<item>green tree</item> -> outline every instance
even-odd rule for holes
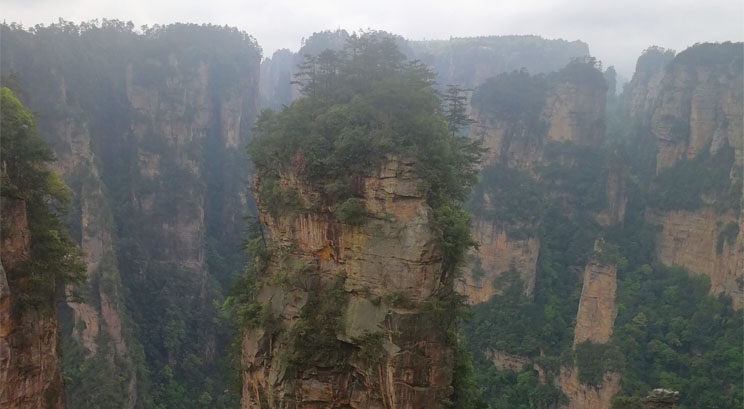
[[[447,122],[450,131],[453,137],[464,127],[468,126],[472,122],[467,113],[467,98],[466,93],[471,90],[459,87],[461,86],[449,84],[442,98],[444,106],[444,117]]]
[[[82,259],[82,253],[62,222],[61,217],[70,201],[69,189],[48,166],[55,159],[52,151],[37,133],[32,113],[22,105],[10,89],[3,87],[0,91],[0,130],[2,134],[2,174],[0,178],[0,192],[2,196],[4,209],[13,202],[25,207],[30,239],[30,257],[7,270],[9,283],[19,307],[31,307],[54,310],[55,283],[81,283],[85,278],[85,265]],[[18,228],[4,217],[2,221],[3,238]]]

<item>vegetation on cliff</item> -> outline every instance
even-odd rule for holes
[[[734,162],[734,149],[726,145],[713,155],[707,148],[693,159],[681,159],[669,168],[662,170],[654,180],[648,204],[659,210],[680,210],[693,211],[699,209],[703,204],[704,196],[712,196],[716,203],[717,210],[721,211],[731,209],[738,213],[741,200],[741,171],[734,170],[740,175],[732,179],[729,178]]]
[[[61,157],[73,157],[65,166],[78,166],[63,177],[73,189],[71,220],[81,234],[80,205],[100,188],[100,196],[87,210],[109,213],[108,221],[87,226],[112,238],[112,259],[107,258],[89,280],[90,304],[101,323],[103,316],[97,294],[101,291],[111,303],[113,315],[121,320],[122,339],[112,343],[105,335],[92,340],[98,354],[92,354],[72,334],[83,325],[67,318],[73,314],[61,314],[60,324],[69,358],[63,360],[65,376],[71,378],[66,395],[67,407],[122,408],[134,403],[143,408],[235,407],[239,393],[228,386],[219,351],[228,341],[228,330],[213,302],[221,303],[225,286],[240,272],[245,256],[238,250],[242,237],[241,217],[247,196],[244,180],[248,166],[241,149],[257,109],[257,82],[261,51],[254,39],[238,29],[210,25],[178,24],[137,28],[131,23],[106,19],[77,24],[64,21],[51,25],[24,29],[16,25],[1,24],[2,73],[16,72],[33,110],[40,113],[38,127]],[[102,383],[100,372],[116,374]],[[136,385],[128,382],[136,375]]]
[[[421,182],[416,187],[433,211],[433,222],[438,232],[437,245],[442,258],[441,282],[434,296],[416,305],[399,293],[384,296],[385,303],[403,308],[419,308],[422,317],[437,334],[448,334],[452,348],[457,345],[455,320],[463,308],[463,298],[453,291],[453,281],[464,262],[466,251],[474,244],[469,230],[470,218],[462,205],[475,181],[481,151],[479,144],[449,130],[446,119],[450,119],[454,126],[463,125],[458,103],[443,106],[432,86],[433,73],[418,62],[407,62],[391,37],[374,32],[350,36],[343,51],[327,50],[316,56],[308,56],[295,76],[304,96],[279,112],[264,111],[257,120],[248,152],[258,172],[257,192],[262,210],[274,216],[301,213],[323,213],[347,225],[362,226],[371,219],[365,208],[362,180],[394,157],[412,164],[416,178]],[[286,359],[290,368],[333,363],[349,346],[337,341],[338,325],[346,293],[334,286],[325,292],[333,301],[311,297],[302,311],[300,320],[290,328],[289,337],[293,353]],[[471,380],[472,370],[467,352],[457,349],[455,368],[456,389],[451,405],[462,408],[477,407],[478,391]],[[230,299],[234,312],[246,311],[255,318],[242,320],[249,325],[257,325],[261,308],[249,299],[256,287],[246,282],[245,291],[240,291]],[[303,203],[294,189],[282,185],[288,176],[301,178],[303,184],[320,194],[309,203]],[[372,334],[356,341],[362,346],[357,356],[370,356],[381,349],[379,336]],[[263,272],[250,268],[248,274],[260,276]],[[261,244],[257,236],[252,243]]]
[[[45,310],[53,315],[56,305],[56,290],[58,284],[79,283],[85,279],[85,267],[80,249],[70,235],[62,219],[70,200],[69,189],[48,166],[54,161],[54,153],[38,134],[32,113],[22,105],[9,88],[3,87],[0,91],[1,124],[3,142],[1,188],[3,207],[18,205],[25,207],[26,220],[29,232],[30,251],[26,258],[17,261],[13,267],[7,269],[8,279],[12,291],[15,307],[21,309],[30,307]],[[3,217],[2,224],[3,239],[17,232],[22,226],[12,224],[20,221]],[[24,249],[15,249],[21,253]]]
[[[534,297],[525,296],[517,271],[504,272],[493,286],[500,291],[487,302],[473,306],[473,319],[463,327],[478,370],[476,377],[491,407],[541,407],[532,395],[537,389],[519,393],[535,374],[528,366],[520,372],[496,370],[483,352],[493,350],[529,357],[545,371],[548,380],[564,366],[577,367],[579,382],[598,386],[607,370],[620,372],[622,389],[612,405],[616,408],[640,408],[640,400],[650,389],[661,387],[682,391],[678,408],[742,406],[742,352],[740,346],[743,312],[732,310],[730,298],[708,295],[710,284],[706,276],[693,275],[679,267],[656,265],[653,249],[657,228],[645,222],[646,206],[669,210],[698,208],[704,199],[714,197],[718,210],[737,209],[741,189],[735,173],[731,173],[733,149],[724,144],[714,156],[705,152],[692,159],[682,160],[656,175],[654,137],[646,125],[633,121],[623,109],[621,96],[609,100],[606,139],[603,146],[583,149],[565,144],[555,145],[547,153],[555,159],[541,169],[537,180],[499,164],[485,168],[470,205],[484,216],[511,223],[524,223],[544,213],[536,233],[541,240]],[[608,344],[581,343],[571,348],[581,284],[576,271],[583,268],[595,237],[602,237],[616,250],[610,262],[618,265],[616,301],[618,310],[613,337]],[[589,215],[605,206],[606,171],[617,161],[628,164],[627,186],[628,204],[622,224],[600,227]],[[718,235],[718,248],[734,240],[738,230],[736,223],[728,223]],[[481,94],[474,104],[511,105],[513,100],[499,102],[497,94]],[[549,403],[561,402],[560,394],[548,393]],[[656,64],[649,55],[638,64]],[[668,60],[666,53],[659,51],[658,59]],[[564,163],[581,163],[575,168]]]
[[[414,159],[417,174],[424,183],[420,188],[435,211],[439,226],[445,233],[442,245],[451,260],[451,268],[458,264],[464,248],[460,243],[466,238],[467,218],[458,207],[476,181],[476,168],[481,150],[478,144],[465,137],[451,135],[441,114],[440,101],[432,87],[432,73],[418,62],[407,62],[391,38],[372,35],[352,36],[343,52],[326,51],[315,57],[308,57],[297,77],[305,96],[280,112],[264,111],[256,122],[254,136],[248,148],[251,159],[260,173],[262,182],[260,195],[271,211],[296,205],[289,191],[278,189],[276,182],[282,171],[293,171],[306,177],[310,183],[320,187],[342,220],[356,224],[364,222],[358,198],[361,193],[354,182],[393,155]]]

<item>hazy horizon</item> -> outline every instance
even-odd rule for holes
[[[604,4],[587,0],[558,1],[550,0],[531,0],[503,4],[470,0],[454,3],[417,1],[401,2],[384,0],[371,3],[356,1],[342,3],[326,0],[298,4],[290,0],[240,2],[236,0],[216,0],[205,6],[202,2],[187,0],[180,2],[135,0],[124,3],[110,1],[73,0],[62,5],[52,0],[7,0],[3,8],[3,20],[29,26],[54,23],[59,18],[75,22],[106,18],[133,22],[135,26],[176,23],[209,23],[236,27],[252,35],[263,49],[265,57],[270,57],[276,49],[286,48],[297,52],[303,39],[315,32],[340,28],[350,31],[369,28],[383,30],[400,35],[410,40],[427,40],[496,35],[537,35],[549,39],[581,40],[589,45],[590,52],[607,66],[614,65],[621,75],[628,77],[632,75],[637,58],[645,48],[655,45],[680,51],[698,42],[744,41],[744,2],[732,0],[715,0],[704,3],[689,0],[674,2],[659,0]]]

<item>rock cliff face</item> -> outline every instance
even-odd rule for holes
[[[596,145],[602,141],[604,134],[605,112],[607,85],[602,79],[593,82],[579,78],[565,78],[556,75],[548,78],[546,86],[540,86],[539,77],[533,77],[533,83],[524,87],[535,87],[523,91],[532,91],[541,109],[523,110],[526,117],[518,117],[497,110],[486,102],[476,104],[473,108],[474,125],[470,128],[470,138],[482,140],[484,147],[488,149],[486,164],[496,162],[504,163],[513,168],[533,173],[542,164],[546,163],[545,154],[545,147],[551,143],[569,142],[576,145],[591,146]],[[484,87],[482,92],[486,93],[490,90]],[[601,75],[597,70],[596,75]]]
[[[560,375],[556,380],[561,389],[571,403],[563,407],[571,409],[610,409],[612,397],[620,391],[621,387],[620,383],[621,379],[620,374],[610,372],[605,374],[601,384],[597,386],[588,385],[578,382],[578,369],[565,367],[561,369]]]
[[[89,281],[83,290],[84,302],[66,302],[59,311],[65,354],[63,369],[69,374],[67,407],[146,407],[152,403],[146,376],[145,357],[150,374],[158,374],[167,363],[177,379],[184,377],[181,366],[187,354],[216,390],[201,390],[216,399],[226,389],[216,363],[216,349],[226,342],[226,330],[214,322],[213,300],[219,300],[231,274],[244,262],[237,248],[242,238],[242,214],[247,207],[246,168],[243,150],[252,121],[258,110],[258,78],[260,50],[254,40],[239,31],[206,26],[178,25],[156,28],[141,35],[119,22],[105,22],[103,27],[52,26],[32,33],[3,26],[2,73],[15,72],[26,93],[26,103],[39,114],[39,132],[53,145],[58,158],[57,169],[73,192],[73,206],[69,222],[87,257]],[[101,403],[88,400],[94,398],[86,392],[92,383],[116,396]],[[65,49],[65,58],[60,58],[48,47]],[[99,371],[117,374],[100,380]]]
[[[30,256],[31,239],[28,224],[25,201],[3,196],[1,216],[3,221],[3,236],[0,251],[2,262],[0,266],[0,408],[7,409],[60,409],[64,407],[64,393],[57,355],[57,320],[53,309],[21,308],[17,288],[26,277],[11,279],[5,272],[11,270]],[[54,294],[45,295],[52,298]]]
[[[537,94],[539,109],[520,112],[519,117],[504,112],[486,102],[475,103],[473,107],[474,124],[470,128],[470,138],[482,140],[488,151],[485,166],[497,163],[524,174],[536,183],[540,182],[540,169],[551,162],[572,167],[571,159],[546,157],[546,150],[551,145],[560,144],[583,147],[594,147],[600,144],[604,135],[605,107],[607,87],[603,81],[586,81],[567,76],[554,75],[547,78],[547,86],[541,85],[541,77],[533,77],[528,80],[532,89],[525,87],[521,92]],[[537,260],[540,248],[540,241],[537,233],[540,220],[531,220],[527,223],[492,219],[483,212],[475,211],[473,221],[473,231],[479,244],[477,251],[483,274],[478,280],[467,274],[460,286],[471,304],[485,301],[494,294],[493,279],[513,267],[519,272],[527,294],[532,294],[535,285]],[[620,167],[609,172],[606,186],[607,206],[596,215],[597,220],[606,225],[621,222],[625,209],[625,187],[626,169]],[[482,198],[485,207],[504,198],[490,195]],[[498,91],[489,91],[487,83],[478,92],[498,95]],[[488,97],[480,95],[480,101],[488,101]]]
[[[520,273],[520,278],[523,282],[526,294],[532,294],[535,283],[535,272],[539,249],[539,241],[537,237],[512,238],[505,228],[494,222],[480,218],[475,218],[472,227],[475,239],[479,245],[476,255],[480,264],[478,267],[484,276],[475,278],[473,274],[465,274],[463,278],[458,284],[458,291],[467,295],[469,303],[473,304],[487,301],[495,292],[493,281],[497,276],[513,267]],[[471,266],[471,272],[476,266]]]
[[[54,130],[50,135],[58,148],[58,160],[55,164],[55,170],[69,183],[75,198],[74,216],[70,221],[72,230],[77,234],[80,245],[86,254],[88,281],[83,293],[84,299],[80,300],[74,296],[72,288],[66,288],[66,302],[60,306],[61,328],[63,343],[68,355],[63,361],[63,368],[81,367],[85,360],[104,362],[111,370],[119,372],[124,380],[120,385],[122,396],[121,408],[132,408],[136,406],[138,378],[132,355],[139,345],[132,337],[129,319],[124,305],[123,292],[114,245],[115,233],[112,216],[98,164],[99,159],[92,149],[93,143],[87,121],[67,117],[48,125]],[[75,388],[81,386],[75,377],[67,384],[73,386],[69,402],[74,408],[78,403]],[[64,80],[60,80],[60,104],[65,104],[64,96],[68,91],[65,87]],[[112,342],[100,342],[109,338]]]
[[[365,408],[439,408],[451,393],[453,355],[451,347],[446,340],[446,331],[421,310],[435,295],[440,286],[442,258],[435,245],[438,232],[432,226],[432,211],[417,188],[418,180],[413,174],[413,163],[403,158],[391,157],[386,163],[359,181],[368,217],[360,227],[341,223],[324,209],[293,214],[266,208],[258,195],[259,215],[266,228],[266,241],[273,251],[256,299],[268,313],[272,324],[246,330],[243,339],[243,408],[309,408],[334,407]],[[281,178],[282,187],[297,189],[302,203],[316,203],[318,192],[297,174],[288,171]],[[320,347],[307,352],[316,336],[326,337]],[[319,314],[322,321],[337,320],[325,329],[317,329],[323,322],[314,322]],[[324,303],[328,309],[337,312],[336,316],[323,316]],[[307,334],[309,321],[319,334]],[[254,187],[259,191],[263,180],[256,178]]]
[[[662,70],[658,84],[650,94],[648,125],[655,138],[658,149],[656,167],[659,174],[679,163],[707,156],[712,157],[726,150],[733,150],[733,161],[730,167],[728,189],[701,194],[701,205],[694,209],[655,208],[651,205],[647,210],[647,221],[661,226],[662,231],[658,236],[656,252],[658,258],[663,264],[685,266],[692,272],[710,275],[712,294],[725,293],[732,295],[735,307],[741,305],[744,288],[744,220],[740,212],[741,193],[744,189],[741,170],[744,165],[744,127],[741,113],[744,109],[744,68],[741,44],[699,44],[681,53]],[[687,195],[700,195],[690,190]]]
[[[489,350],[484,353],[485,357],[489,359],[497,370],[504,371],[502,370],[520,371],[523,367],[531,362],[531,360],[522,356],[509,354],[498,350]]]
[[[580,343],[587,341],[595,343],[606,343],[610,341],[617,310],[615,299],[617,265],[610,261],[604,253],[602,241],[596,241],[594,249],[594,256],[591,257],[584,270],[582,291],[577,314],[574,335],[574,348]],[[578,378],[578,368],[563,366],[556,380],[558,385],[569,400],[569,404],[564,407],[571,409],[610,409],[612,396],[620,391],[620,383],[621,377],[619,373],[609,372],[605,373],[600,385],[590,385],[581,383]]]
[[[665,66],[675,57],[675,52],[658,47],[649,47],[638,59],[632,80],[627,84],[624,93],[625,104],[628,114],[633,118],[640,118],[647,120],[652,112],[661,88],[661,83],[665,75]]]
[[[593,256],[588,263],[583,274],[583,285],[576,320],[574,335],[574,346],[587,340],[596,343],[607,343],[611,337],[615,318],[617,314],[617,307],[615,303],[615,291],[617,287],[617,265],[607,261],[601,260],[601,256]],[[595,246],[595,254],[602,251],[600,241]]]
[[[731,295],[734,307],[739,309],[744,301],[744,262],[742,257],[744,250],[742,234],[744,227],[741,214],[737,216],[730,212],[719,214],[711,206],[695,211],[673,211],[663,212],[650,209],[646,212],[647,221],[660,226],[662,230],[657,237],[656,256],[663,264],[684,266],[692,272],[709,275],[711,282],[711,293],[716,294],[725,293]],[[730,240],[723,239],[726,226],[738,226],[738,234]]]
[[[597,83],[586,81],[568,81],[564,80],[557,83],[546,99],[544,116],[549,124],[547,134],[547,142],[571,142],[578,145],[596,145],[602,141],[604,135],[605,117],[605,105],[607,90],[607,86],[605,82]]]
[[[658,142],[657,171],[669,167],[682,158],[691,159],[707,149],[713,153],[727,144],[736,151],[735,162],[740,166],[744,163],[742,133],[742,85],[744,81],[740,48],[737,56],[735,52],[724,61],[710,64],[688,62],[688,56],[706,45],[702,45],[685,51],[667,65],[653,112],[650,127]],[[721,47],[713,44],[707,47]]]

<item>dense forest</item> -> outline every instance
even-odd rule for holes
[[[634,78],[616,95],[615,71],[590,56],[587,44],[529,36],[498,36],[415,42],[383,31],[322,31],[303,40],[299,51],[280,50],[267,59],[251,35],[229,27],[187,24],[135,28],[132,23],[105,20],[78,24],[66,22],[26,29],[14,24],[1,24],[3,257],[0,291],[0,317],[18,323],[10,334],[47,331],[54,336],[38,347],[59,358],[41,377],[24,379],[25,371],[0,371],[9,384],[53,385],[44,399],[70,408],[388,407],[393,404],[464,409],[508,408],[641,409],[653,388],[680,391],[676,408],[735,408],[744,405],[744,353],[741,347],[744,232],[741,124],[743,55],[741,43],[698,44],[680,53],[652,46],[639,57]],[[19,341],[1,339],[0,350],[15,353]],[[18,249],[18,234],[30,236],[28,251]],[[21,202],[28,226],[18,227]]]

